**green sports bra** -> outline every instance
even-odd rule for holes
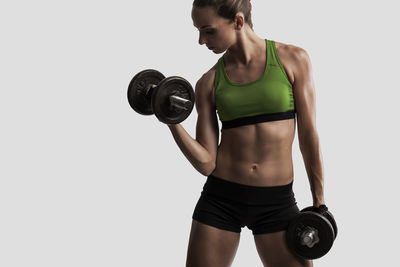
[[[295,117],[295,108],[292,85],[289,81],[278,55],[274,40],[266,40],[267,54],[266,67],[263,76],[257,80],[246,84],[241,84],[231,81],[226,72],[223,60],[223,56],[218,60],[215,81],[215,100],[217,112],[222,124],[222,129],[230,128],[263,122],[290,119]]]

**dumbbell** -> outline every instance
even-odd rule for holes
[[[304,209],[290,221],[288,229],[286,233],[286,241],[289,248],[293,253],[299,257],[306,259],[316,259],[322,257],[330,250],[337,235],[337,226],[334,218],[331,212],[328,211],[325,205],[322,205],[319,209],[312,206]]]
[[[138,113],[144,115],[150,115],[155,114],[159,121],[168,124],[178,124],[187,118],[193,110],[195,98],[193,89],[190,83],[182,77],[172,76],[167,78],[159,71],[151,69],[147,69],[136,74],[129,83],[127,95],[130,106]]]

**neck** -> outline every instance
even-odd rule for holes
[[[226,52],[224,56],[226,61],[228,61],[233,64],[238,65],[247,65],[255,58],[259,58],[260,54],[265,50],[265,40],[260,38],[248,27],[243,29],[237,36],[237,40],[235,44],[230,47]]]

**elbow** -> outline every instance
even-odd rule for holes
[[[312,145],[314,144],[310,143],[306,143],[303,142],[299,143],[299,148],[302,154],[306,154],[310,152],[311,150],[312,152]]]
[[[205,176],[209,176],[215,169],[216,168],[216,164],[215,161],[209,161],[211,162],[201,163],[197,168],[200,173]]]
[[[300,150],[304,155],[304,153],[308,153],[312,151],[319,150],[319,137],[317,133],[318,132],[311,132],[313,133],[303,134],[299,133],[299,146]]]
[[[320,152],[320,147],[318,137],[305,141],[299,142],[299,146],[301,153],[303,157],[306,162],[315,162],[320,156],[321,150]]]
[[[214,162],[213,164],[209,164],[211,165],[206,169],[205,168],[204,175],[207,176],[211,175],[211,173],[215,170],[216,166],[216,165]]]
[[[310,143],[306,144],[300,145],[300,150],[303,157],[309,157],[315,154],[318,154],[320,150],[318,143]]]

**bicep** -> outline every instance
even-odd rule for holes
[[[195,104],[198,115],[196,126],[196,139],[210,154],[213,160],[215,160],[217,151],[219,134],[218,123],[214,105],[212,103],[212,89],[213,83],[206,77],[208,76],[203,76],[197,83],[195,88],[195,92],[196,98]]]

